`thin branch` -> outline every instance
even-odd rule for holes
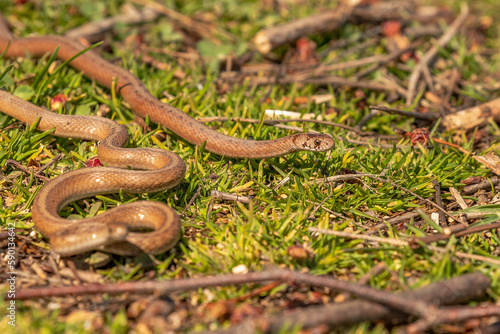
[[[467,320],[489,317],[500,317],[500,306],[496,305],[486,305],[488,306],[471,307],[467,306],[457,307],[446,307],[440,308],[438,313],[433,317],[419,320],[406,327],[407,332],[411,334],[423,333],[432,328],[438,325],[447,323],[452,324],[463,322]]]
[[[493,177],[487,179],[477,184],[471,185],[464,187],[463,192],[466,195],[472,194],[481,189],[490,188],[497,185],[500,181],[500,180],[497,176],[493,176]]]
[[[469,227],[456,232],[452,232],[448,234],[444,233],[426,236],[424,237],[414,238],[415,241],[422,242],[427,244],[433,242],[444,240],[448,240],[451,236],[455,236],[456,238],[464,236],[471,234],[476,233],[487,231],[500,228],[500,220],[492,223],[484,225]]]
[[[5,163],[6,165],[10,165],[14,166],[24,172],[24,173],[31,174],[31,172],[25,167],[21,164],[15,160],[11,159],[7,159]],[[46,176],[37,174],[38,173],[33,173],[34,176],[39,179],[43,181],[48,181],[51,179],[47,177]]]
[[[206,333],[215,334],[248,333],[260,332],[265,333],[276,333],[283,330],[283,326],[290,328],[296,326],[305,329],[320,326],[327,326],[331,328],[337,328],[341,326],[347,326],[367,321],[374,322],[381,322],[393,325],[407,323],[411,318],[395,309],[386,307],[382,305],[363,300],[354,300],[342,303],[314,306],[289,311],[285,313],[272,316],[260,316],[225,330],[220,330]],[[447,280],[432,283],[424,287],[398,294],[408,300],[417,300],[438,306],[443,305],[451,305],[481,298],[490,286],[490,279],[485,275],[479,272],[460,276]]]
[[[360,0],[356,0],[354,6],[349,4],[341,4],[334,10],[324,11],[319,14],[310,16],[284,24],[259,31],[254,38],[253,42],[256,48],[260,53],[267,54],[273,49],[277,47],[294,41],[301,37],[307,36],[316,33],[333,31],[341,26],[347,19],[351,13],[354,7]]]
[[[458,30],[463,24],[469,12],[468,7],[464,2],[461,7],[461,13],[449,27],[442,37],[438,39],[434,46],[422,57],[410,76],[406,98],[406,104],[410,106],[413,102],[413,99],[415,95],[417,85],[420,77],[423,72],[425,67],[434,59],[438,52],[440,48],[444,47],[451,39],[457,32]]]
[[[35,174],[37,175],[41,175],[46,169],[50,167],[56,162],[60,160],[64,155],[62,153],[55,156],[46,164],[39,169]]]
[[[442,210],[443,211],[439,211],[439,222],[440,226],[446,226],[448,225],[446,219],[446,215],[442,212],[445,211],[441,195],[441,188],[438,181],[435,179],[433,179],[432,182],[435,190],[436,196],[435,195],[436,203]]]
[[[249,204],[253,198],[249,196],[238,196],[237,194],[233,194],[220,191],[216,190],[212,190],[211,192],[211,196],[212,196],[216,199],[221,200],[225,200],[234,201],[246,204]]]
[[[66,32],[65,36],[72,39],[77,40],[82,37],[87,38],[91,38],[102,34],[113,29],[118,24],[126,24],[133,25],[153,21],[161,15],[159,12],[147,7],[139,11],[130,5],[125,7],[129,10],[116,16],[106,18],[98,21],[93,21],[79,26]]]
[[[370,106],[369,108],[371,109],[383,111],[390,113],[394,113],[399,114],[405,116],[432,121],[436,120],[439,116],[436,115],[431,113],[422,113],[418,112],[406,111],[398,109],[388,108],[380,106]]]
[[[413,240],[408,241],[396,239],[385,238],[372,236],[364,234],[358,234],[350,233],[339,231],[323,229],[313,228],[311,227],[307,230],[313,232],[332,235],[341,237],[345,238],[358,239],[375,242],[381,242],[399,246],[416,246],[419,244],[412,241]],[[461,258],[465,258],[489,263],[493,264],[500,265],[500,260],[484,256],[473,254],[466,253],[456,251],[454,255]],[[444,248],[435,246],[427,245],[427,248],[432,251],[442,253],[446,253],[450,251],[446,248]]]
[[[375,143],[367,141],[351,139],[352,138],[345,138],[346,141],[353,144],[357,145],[361,145],[371,147],[380,147],[386,149],[391,149],[395,147],[395,148],[399,150],[403,150],[411,148],[411,146],[409,145],[405,145],[385,144]]]
[[[415,218],[420,216],[419,212],[415,211],[411,211],[413,212],[407,212],[396,217],[390,218],[381,223],[374,226],[365,232],[368,235],[379,233],[382,229],[387,228],[386,223],[391,224],[389,225],[394,225],[410,219]]]
[[[289,123],[293,122],[304,123],[311,123],[324,125],[341,128],[354,133],[367,136],[375,136],[378,134],[374,132],[367,132],[342,124],[328,121],[311,119],[276,119],[264,120],[263,124],[279,127],[279,123]],[[196,119],[201,123],[220,122],[224,122],[228,121],[250,123],[254,124],[258,124],[262,121],[258,119],[243,118],[235,117],[201,117]],[[304,128],[300,128],[301,133]],[[315,132],[311,130],[307,131]]]

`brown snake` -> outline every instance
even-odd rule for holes
[[[98,194],[124,192],[140,193],[160,191],[176,186],[182,181],[186,168],[182,159],[174,153],[163,150],[150,148],[121,148],[127,143],[128,133],[126,128],[111,120],[95,116],[72,116],[53,113],[0,90],[0,111],[30,125],[40,119],[37,129],[44,131],[55,128],[54,135],[59,136],[101,141],[98,150],[99,160],[110,167],[85,168],[65,173],[48,182],[37,194],[32,207],[33,222],[39,231],[50,239],[52,250],[64,256],[72,255],[96,249],[122,255],[133,255],[139,252],[159,254],[173,247],[180,237],[180,218],[174,210],[162,203],[141,201],[121,206],[91,218],[72,220],[59,217],[58,212],[70,202]],[[280,156],[299,151],[329,151],[334,145],[334,139],[328,134],[297,134],[273,140],[245,140],[224,135],[203,125],[180,110],[155,99],[138,78],[124,69],[110,63],[91,50],[71,61],[70,65],[107,88],[116,80],[117,90],[129,104],[135,113],[163,126],[192,144],[203,145],[206,150],[227,157],[260,159]],[[49,36],[15,39],[0,16],[0,52],[10,58],[27,56],[40,57],[60,47],[56,57],[66,61],[85,48],[78,43],[59,36]],[[147,228],[154,232],[138,231]]]

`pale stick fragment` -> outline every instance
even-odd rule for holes
[[[500,121],[500,97],[489,102],[453,113],[445,116],[442,121],[442,125],[446,128],[447,131],[454,130],[470,130],[474,128],[486,125],[491,117],[495,121]]]

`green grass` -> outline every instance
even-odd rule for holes
[[[364,173],[379,174],[383,171],[396,183],[426,198],[435,194],[431,181],[436,179],[444,190],[443,199],[453,201],[447,187],[462,188],[461,181],[470,176],[491,176],[490,171],[475,160],[454,149],[435,144],[425,149],[383,149],[352,145],[343,138],[349,134],[340,129],[310,124],[306,128],[333,134],[336,138],[336,148],[330,154],[296,153],[286,157],[265,160],[225,159],[194,146],[168,132],[160,145],[179,154],[186,162],[188,170],[182,184],[166,192],[139,195],[123,194],[105,195],[69,204],[62,212],[63,216],[87,216],[110,209],[118,204],[144,199],[162,201],[181,213],[201,186],[199,195],[183,216],[183,238],[173,251],[156,257],[157,265],[142,255],[135,258],[113,257],[112,264],[98,270],[108,282],[134,281],[149,278],[152,270],[155,279],[170,279],[229,273],[235,266],[244,264],[253,272],[269,266],[278,266],[320,274],[327,274],[355,281],[378,263],[384,262],[389,270],[371,279],[370,286],[394,291],[422,286],[431,282],[479,270],[490,276],[494,282],[487,300],[498,303],[500,273],[497,266],[481,262],[459,259],[452,254],[457,251],[488,256],[498,250],[500,242],[496,233],[474,235],[436,244],[450,249],[449,253],[437,254],[428,250],[384,245],[363,247],[364,242],[323,235],[314,238],[307,229],[313,227],[360,231],[358,225],[375,225],[383,216],[422,207],[419,199],[389,184],[366,178],[360,183],[327,184],[312,181],[332,175],[342,168]],[[353,126],[370,111],[365,107],[360,109],[353,89],[337,89],[298,84],[272,87],[234,86],[222,94],[216,82],[220,53],[214,52],[212,42],[202,40],[195,46],[206,57],[204,62],[179,62],[166,55],[155,55],[156,59],[172,65],[169,71],[158,70],[137,59],[124,41],[128,37],[142,34],[148,46],[178,50],[183,44],[168,19],[162,18],[144,26],[118,27],[111,37],[113,56],[106,55],[141,78],[153,95],[163,98],[166,91],[172,98],[163,100],[196,117],[211,116],[260,118],[264,109],[283,109],[317,114],[332,121]],[[16,120],[0,114],[0,141],[0,164],[4,178],[0,180],[0,220],[6,224],[13,221],[27,235],[33,230],[30,209],[34,196],[43,184],[33,177],[5,164],[7,159],[14,159],[26,166],[30,158],[46,165],[56,154],[63,153],[65,157],[43,173],[51,179],[65,171],[79,168],[96,154],[97,143],[55,137],[18,124]],[[19,62],[0,58],[0,70],[5,72],[3,89],[43,106],[49,106],[50,97],[64,92],[71,99],[62,112],[68,114],[94,114],[100,105],[107,105],[111,111],[107,116],[129,126],[130,147],[158,147],[158,140],[152,136],[165,132],[160,126],[150,123],[151,131],[147,132],[133,122],[133,113],[119,96],[111,96],[110,91],[96,85],[71,68],[64,66],[57,71],[47,71],[53,59],[46,57],[42,60],[24,59]],[[313,13],[312,5],[293,6],[286,12],[262,8],[262,2],[246,2],[235,12],[237,1],[190,1],[188,5],[167,1],[186,16],[204,12],[216,18],[220,28],[230,33],[232,37],[220,37],[222,55],[232,52],[238,56],[249,50],[249,40],[260,28]],[[104,8],[107,16],[118,14],[122,1],[41,1],[15,7],[10,1],[0,0],[1,11],[14,26],[16,36],[59,34],[87,22],[100,19]],[[473,79],[500,69],[498,56],[487,59],[468,52],[466,36],[459,34],[440,52],[439,57],[448,61],[445,68],[458,67],[465,81],[460,94],[452,97],[451,103],[459,107],[467,95],[477,101],[488,101],[498,96],[498,90],[487,89],[480,80]],[[17,323],[21,332],[88,332],[83,323],[65,327],[65,316],[49,309],[44,302],[18,302]],[[209,124],[221,132],[242,138],[269,139],[281,137],[290,133],[275,127],[226,122]],[[206,303],[206,293],[202,290],[172,296],[178,305],[189,302],[189,323],[196,329],[205,329],[209,321],[196,319],[196,307]],[[392,135],[394,126],[409,131],[411,120],[402,116],[381,114],[370,121],[364,129]],[[105,313],[104,326],[117,333],[127,332],[130,325],[123,308]],[[329,104],[337,111],[336,115],[327,114],[328,104],[297,106],[291,102],[294,97],[330,93],[335,96]],[[240,195],[253,195],[256,199],[249,205],[213,200],[210,191],[236,192]],[[253,286],[210,289],[215,301],[231,298],[252,290]],[[380,45],[344,57],[341,49],[328,55],[342,62],[385,52]],[[333,35],[340,40],[361,34],[361,26],[347,25]],[[305,259],[295,259],[288,254],[288,248],[297,245],[304,246],[311,255]],[[381,104],[387,97],[385,93],[365,91],[367,105]],[[427,234],[432,227],[424,222],[401,233],[405,235]],[[387,329],[361,324],[352,328],[350,332],[386,333]],[[498,49],[499,43],[497,32],[492,26],[484,46]],[[349,218],[342,220],[321,209],[310,216],[315,204],[320,204]],[[410,74],[400,68],[387,67],[391,74],[405,81]],[[328,47],[326,37],[314,36],[320,52]],[[280,286],[264,297],[272,301],[285,291]],[[462,147],[472,151],[473,140],[463,137]],[[173,76],[175,70],[183,70],[187,77],[181,81]],[[490,125],[488,135],[498,135],[498,127]],[[291,179],[277,190],[272,189],[286,177]],[[101,300],[92,310],[107,309]],[[392,226],[388,235],[402,234]],[[348,76],[356,71],[347,70],[338,74]],[[369,78],[374,79],[383,73],[377,70]],[[432,74],[437,75],[444,70],[432,68]],[[443,138],[454,142],[451,132]],[[1,321],[0,330],[10,329]],[[290,99],[283,105],[279,102],[285,97]],[[393,106],[401,106],[403,101],[399,99]],[[221,326],[213,319],[211,326]],[[479,198],[468,196],[474,203]]]

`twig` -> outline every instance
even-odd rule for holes
[[[425,202],[438,209],[439,211],[444,213],[444,214],[460,224],[464,224],[464,223],[448,213],[448,212],[435,203],[429,200],[424,198],[410,190],[406,188],[399,185],[390,179],[388,178],[384,180],[378,176],[374,175],[367,175],[367,177],[383,182],[388,182],[392,184],[393,186],[398,188],[412,195]]]
[[[183,217],[188,209],[194,202],[203,187],[204,183],[206,179],[207,178],[203,178],[201,181],[201,185],[199,186],[195,192],[195,194],[193,195],[188,203],[181,213],[180,216]]]
[[[348,220],[349,218],[343,215],[333,211],[329,209],[322,205],[319,205],[320,208],[325,211],[338,218],[340,218],[344,220]],[[307,200],[305,201],[308,203],[312,203],[311,204],[317,205],[319,204],[313,201]]]
[[[359,173],[357,174],[348,174],[331,176],[324,179],[316,179],[316,181],[328,183],[346,181],[355,179],[357,180],[361,177],[366,176],[370,176],[374,174],[363,173]]]
[[[244,78],[248,80],[250,85],[274,85],[278,83],[281,84],[291,84],[299,82],[304,84],[323,85],[332,85],[368,89],[379,91],[387,91],[393,93],[399,93],[401,94],[406,92],[401,90],[399,86],[377,81],[367,80],[361,80],[349,79],[341,77],[331,76],[308,78],[297,78],[296,75],[287,75],[278,79],[274,77],[251,77],[245,76]],[[226,82],[235,83],[242,81],[241,77],[225,76],[219,79]]]
[[[279,188],[291,180],[290,176],[286,176],[285,178],[281,180],[278,184],[276,184],[273,188],[274,191],[278,190]],[[270,184],[269,187],[271,186]]]
[[[376,265],[368,270],[357,282],[359,284],[364,284],[364,285],[368,284],[371,278],[377,276],[388,269],[387,265],[383,262],[381,262]],[[351,294],[347,293],[341,293],[335,297],[335,301],[339,301],[344,302],[352,297]]]
[[[407,111],[379,106],[370,106],[369,108],[371,109],[383,111],[391,113],[394,113],[410,117],[432,121],[436,120],[439,116],[436,115],[431,113],[421,113],[417,112]]]
[[[461,7],[461,13],[449,27],[442,37],[438,39],[434,46],[422,57],[410,76],[406,98],[406,105],[410,106],[413,102],[413,99],[419,79],[424,69],[434,58],[437,54],[440,48],[446,45],[457,32],[462,25],[466,18],[469,12],[468,7],[464,2]]]
[[[242,296],[240,296],[229,299],[229,301],[240,302],[247,300],[253,297],[258,296],[275,288],[284,283],[280,282],[274,282],[272,283],[271,283],[256,289]]]
[[[452,216],[445,210],[435,203],[429,200],[424,198],[412,191],[406,188],[399,185],[395,182],[388,178],[384,179],[379,176],[372,174],[362,173],[358,173],[360,174],[355,174],[341,175],[329,177],[325,179],[317,179],[316,182],[335,182],[339,180],[344,180],[353,179],[357,177],[367,177],[386,183],[391,183],[395,187],[400,189],[404,191],[431,205],[436,208],[455,221],[461,224],[465,224],[463,222]]]
[[[283,329],[284,324],[290,327],[299,327],[304,329],[316,327],[322,325],[332,328],[351,325],[366,321],[387,323],[393,325],[406,323],[410,320],[408,316],[394,309],[375,303],[363,300],[355,300],[343,303],[317,306],[313,306],[274,316],[260,317],[248,320],[239,325],[223,330],[204,333],[217,334],[244,333],[276,333]],[[460,276],[447,280],[432,283],[424,287],[398,294],[408,300],[418,300],[435,305],[451,305],[481,298],[490,286],[490,279],[485,275],[479,272]]]
[[[416,9],[415,1],[403,1],[387,2],[383,2],[376,2],[371,5],[365,6],[358,6],[353,9],[351,17],[349,19],[350,22],[357,23],[361,22],[365,24],[374,21],[378,22],[392,20],[400,21],[409,19],[411,15]]]
[[[380,147],[386,149],[391,149],[395,147],[396,149],[403,150],[411,148],[411,146],[409,145],[404,145],[386,144],[374,143],[366,141],[358,140],[349,138],[345,138],[346,141],[353,144],[366,146],[373,147]]]
[[[235,194],[228,193],[215,190],[211,190],[211,197],[212,195],[215,199],[224,200],[234,201],[246,204],[249,204],[250,202],[253,198],[248,196],[239,196]]]
[[[464,187],[463,192],[466,196],[467,195],[471,194],[481,189],[483,189],[491,187],[497,185],[500,181],[500,179],[496,176],[494,176],[481,182],[477,184],[471,185]]]
[[[438,313],[433,317],[419,320],[407,326],[406,329],[408,333],[413,334],[424,333],[429,329],[438,325],[448,323],[457,323],[472,319],[494,316],[500,316],[500,306],[496,305],[486,305],[488,306],[470,307],[466,306],[458,307],[446,307],[440,308]]]
[[[375,225],[365,232],[365,234],[370,235],[378,233],[381,229],[386,228],[386,223],[391,224],[389,225],[394,225],[410,219],[415,218],[420,216],[419,212],[415,211],[411,211],[413,212],[407,212],[399,216],[392,218],[386,220],[382,223]]]
[[[385,243],[398,246],[409,246],[410,242],[408,241],[381,237],[371,236],[364,234],[358,234],[339,231],[334,230],[324,229],[309,227],[307,231],[323,234],[333,235],[339,237],[353,239],[358,239],[372,242]]]
[[[6,165],[10,165],[14,166],[24,172],[24,173],[31,174],[29,170],[28,172],[28,169],[18,162],[12,159],[7,159],[5,163]],[[33,173],[33,175],[43,181],[48,181],[51,179],[45,176],[35,173]]]
[[[325,198],[320,204],[316,205],[316,206],[309,215],[309,219],[313,219],[315,218],[314,215],[317,211],[318,209],[323,207],[323,205],[333,194],[333,192],[329,192],[331,193],[326,197]]]
[[[264,120],[262,124],[271,125],[278,127],[277,123],[289,123],[293,122],[304,123],[311,123],[324,125],[336,127],[341,128],[354,133],[367,136],[378,135],[373,132],[366,132],[343,124],[326,121],[322,120],[308,119],[273,119],[271,120]],[[201,117],[196,119],[203,123],[232,121],[248,123],[259,124],[261,120],[256,119],[233,117]],[[302,133],[303,129],[304,128],[300,128]],[[309,130],[311,132],[315,131]]]
[[[437,138],[431,138],[434,142],[449,146],[457,149],[461,152],[467,155],[470,155],[473,159],[477,161],[489,169],[496,174],[500,176],[500,157],[493,152],[489,152],[489,153],[483,156],[478,155],[473,152],[470,152],[463,148],[458,145],[451,143],[445,141]]]
[[[168,281],[158,281],[128,282],[104,284],[92,284],[81,286],[72,286],[41,288],[25,289],[17,292],[14,298],[4,295],[5,300],[15,299],[19,300],[70,295],[80,295],[101,294],[105,293],[116,294],[128,292],[136,292],[147,293],[158,292],[162,294],[217,286],[234,285],[272,281],[279,281],[300,284],[309,284],[315,286],[328,287],[335,290],[348,292],[365,299],[382,303],[397,307],[406,313],[416,315],[423,314],[424,310],[420,307],[426,306],[426,303],[417,302],[413,304],[399,297],[362,285],[339,280],[326,276],[317,276],[284,270],[276,269],[276,270],[236,275],[225,275],[209,277]]]
[[[436,89],[435,89],[433,80],[427,63],[422,63],[422,74],[424,75],[424,79],[431,92],[435,95],[437,95]]]
[[[433,179],[432,182],[435,190],[436,196],[435,195],[436,200],[436,204],[443,210],[439,212],[439,220],[440,226],[447,226],[446,218],[443,212],[445,211],[442,200],[441,193],[441,189],[439,184],[437,180]]]
[[[221,41],[216,38],[215,35],[218,34],[232,40],[234,39],[231,34],[220,29],[218,29],[208,24],[196,21],[157,2],[149,0],[133,0],[131,1],[151,8],[160,13],[165,15],[179,24],[188,31],[192,31],[199,35],[216,43],[221,44]]]
[[[102,293],[137,292],[151,292],[155,291],[165,294],[177,291],[182,291],[223,285],[253,283],[269,281],[280,281],[298,284],[308,284],[351,293],[357,296],[370,301],[384,304],[410,315],[429,318],[428,313],[436,310],[434,305],[420,299],[409,299],[402,294],[392,294],[363,285],[347,282],[324,276],[316,276],[283,270],[271,271],[238,275],[226,275],[214,277],[208,277],[197,279],[185,279],[163,282],[130,282],[104,285],[94,284],[83,286],[76,286],[53,288],[31,289],[23,290],[16,293],[16,299],[20,299],[71,294],[76,295]],[[478,294],[484,293],[484,289],[471,289]],[[9,299],[7,293],[4,298]],[[490,280],[486,278],[487,284]]]
[[[450,99],[453,92],[461,76],[461,74],[458,70],[457,68],[453,68],[450,76],[446,91],[446,94],[442,97],[441,102],[446,108],[450,108]]]
[[[414,240],[428,244],[429,243],[438,241],[443,240],[448,240],[452,235],[458,238],[459,237],[471,234],[500,228],[500,220],[492,223],[484,225],[469,227],[456,232],[452,232],[448,234],[444,233],[426,236],[424,237],[414,238]]]
[[[161,15],[161,14],[154,10],[147,7],[139,11],[130,5],[124,5],[127,11],[116,16],[111,17],[98,21],[93,21],[79,26],[66,32],[65,36],[72,39],[77,40],[82,37],[87,39],[95,37],[113,29],[118,24],[126,24],[133,25],[153,21]]]
[[[314,68],[314,70],[295,74],[296,80],[302,80],[311,77],[323,75],[326,71],[332,71],[343,70],[373,64],[378,67],[383,64],[387,63],[407,52],[412,50],[418,46],[421,42],[417,42],[404,49],[395,51],[388,54],[372,56],[345,62],[329,61],[328,64],[323,64],[318,67],[316,64],[292,63],[283,63],[279,65],[273,64],[251,64],[243,66],[241,70],[242,73],[249,73],[268,72],[282,70],[283,68],[287,70],[305,70]],[[346,51],[341,54],[344,57],[350,52]],[[356,49],[360,47],[360,45],[356,45]],[[333,64],[329,63],[336,62]]]
[[[138,49],[135,53],[136,57],[140,58],[142,61],[154,67],[163,71],[170,71],[172,67],[172,65],[164,62],[162,62],[152,57],[145,53],[141,53]],[[187,74],[183,71],[179,69],[178,69],[174,71],[173,72],[173,76],[177,79],[181,80],[185,78]]]
[[[344,5],[340,4],[339,8],[304,18],[281,25],[265,29],[258,32],[254,38],[253,42],[257,50],[263,54],[267,54],[273,49],[277,47],[294,41],[301,37],[307,36],[316,33],[333,31],[342,25],[347,19],[353,9],[353,5]],[[354,6],[359,2],[355,1]]]
[[[462,196],[456,188],[450,186],[449,190],[451,194],[454,198],[455,200],[462,210],[464,210],[468,208],[468,206]],[[478,215],[476,214],[463,214],[458,217],[463,220],[466,225],[467,223],[467,219],[472,218],[479,218],[483,216],[483,214]]]
[[[386,243],[399,246],[416,246],[419,244],[412,241],[414,240],[409,241],[386,238],[371,236],[364,234],[358,234],[350,233],[339,231],[323,229],[313,228],[311,227],[307,229],[312,232],[332,235],[341,237],[345,238],[358,239],[375,242]],[[500,261],[489,257],[466,253],[456,251],[454,255],[461,258],[465,258],[489,263],[493,264],[500,265]],[[445,248],[435,246],[427,245],[427,248],[432,251],[442,253],[446,253],[450,251]]]
[[[35,174],[36,175],[41,175],[46,169],[50,167],[56,162],[60,160],[64,155],[62,153],[55,156],[46,164],[39,169]]]
[[[407,48],[400,50],[395,51],[385,55],[377,55],[363,58],[335,64],[329,65],[325,64],[320,66],[312,72],[305,73],[304,75],[315,76],[322,75],[326,72],[331,71],[344,70],[352,68],[359,67],[376,63],[377,67],[388,62],[389,62],[405,53],[414,49],[418,45],[416,42]]]

